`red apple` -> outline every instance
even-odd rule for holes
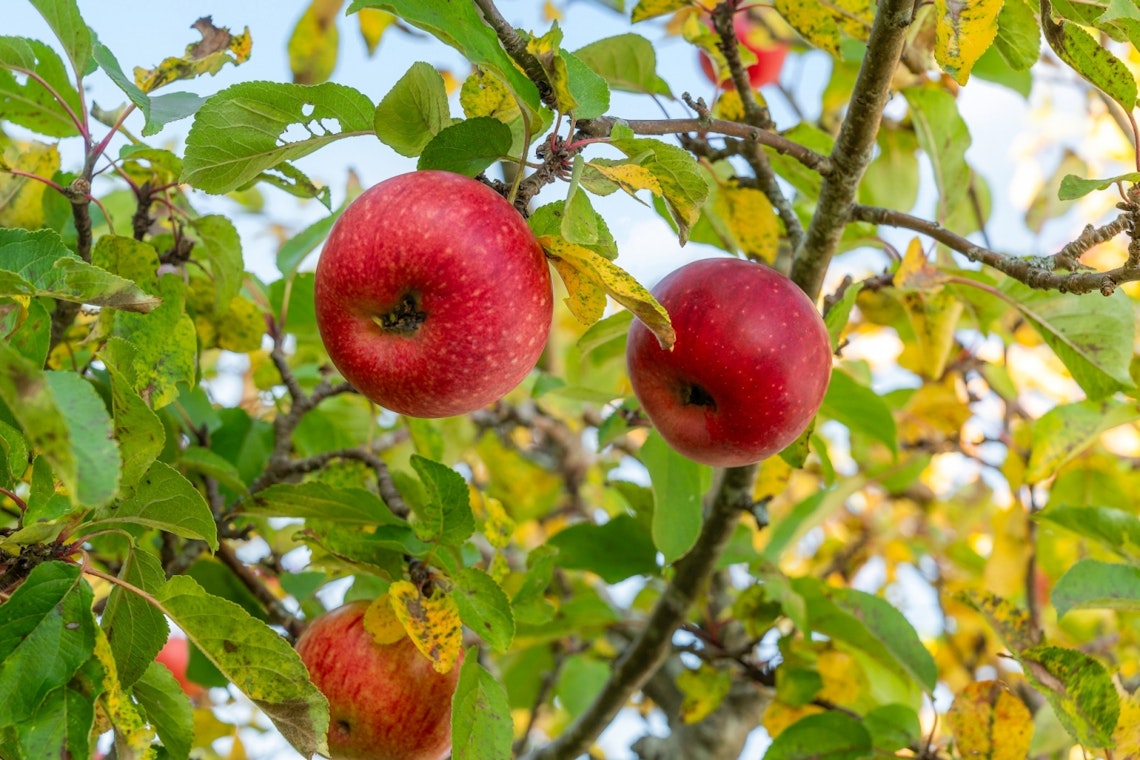
[[[738,12],[734,17],[734,28],[738,41],[756,56],[756,62],[746,67],[751,87],[755,89],[778,81],[789,47],[785,42],[774,40],[770,34],[759,28],[757,23],[747,12]],[[700,51],[699,62],[703,72],[710,82],[717,83],[716,73],[714,63],[707,53]],[[728,72],[724,71],[719,85],[724,89],[734,89],[734,84]],[[706,24],[711,25],[711,20],[706,18]]]
[[[633,389],[647,416],[668,444],[687,458],[714,466],[738,466],[758,461],[790,445],[807,427],[819,408],[828,385],[831,368],[830,340],[824,324],[812,301],[790,280],[767,266],[748,261],[728,258],[700,260],[683,266],[665,277],[652,291],[670,315],[677,337],[673,351],[662,350],[652,332],[635,320],[627,340],[627,366]]]
[[[472,178],[441,171],[421,171],[396,176],[375,185],[352,202],[334,225],[318,262],[315,275],[316,318],[322,340],[334,365],[362,394],[391,411],[418,417],[442,417],[467,413],[500,399],[530,373],[544,347],[552,319],[553,298],[549,270],[543,251],[522,216],[498,193]]]
[[[439,760],[448,755],[451,745],[451,702],[459,677],[458,664],[447,674],[439,674],[407,636],[392,644],[379,645],[364,627],[363,619],[370,602],[358,599],[314,619],[297,641],[296,648],[315,686],[326,696],[330,707],[329,747],[333,760]]]
[[[170,637],[156,657],[156,661],[167,667],[172,673],[183,691],[192,699],[197,699],[206,693],[206,688],[199,684],[188,679],[187,670],[189,655],[188,643],[186,639],[181,637]]]

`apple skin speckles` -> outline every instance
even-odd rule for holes
[[[552,319],[553,295],[546,256],[523,218],[504,198],[478,180],[442,171],[422,171],[399,175],[375,185],[353,201],[334,225],[316,267],[315,302],[318,330],[335,368],[361,393],[386,409],[416,417],[442,417],[468,413],[496,401],[520,383],[534,366],[545,345]],[[411,294],[415,307],[398,310]]]
[[[784,449],[806,429],[818,410],[829,383],[832,357],[827,329],[811,300],[785,276],[764,265],[737,259],[709,259],[689,263],[665,277],[652,292],[669,313],[678,338],[672,352],[661,349],[654,335],[639,321],[632,325],[627,344],[627,366],[633,389],[650,421],[673,448],[690,459],[719,467],[738,466],[758,461]]]

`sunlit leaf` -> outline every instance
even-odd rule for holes
[[[935,0],[935,12],[937,20],[937,29],[935,49],[936,60],[943,69],[960,84],[965,85],[974,64],[993,42],[998,32],[998,17],[1005,0],[968,0],[964,2],[952,2],[948,0]]]
[[[1140,562],[1140,519],[1134,514],[1125,510],[1101,506],[1066,506],[1050,507],[1036,514],[1035,519],[1050,522],[1097,541],[1102,545],[1129,559]]]
[[[961,754],[990,760],[1020,760],[1028,755],[1033,732],[1032,715],[1021,700],[997,681],[978,681],[967,685],[957,696],[946,715],[946,722],[954,737],[956,746]]]
[[[1120,709],[1120,701],[1108,673],[1102,664],[1090,656],[1079,651],[1052,646],[1040,646],[1022,652],[1018,658],[1030,683],[1048,699],[1061,723],[1078,742],[1088,747],[1110,747]]]
[[[695,670],[685,669],[677,676],[676,683],[683,696],[680,712],[680,718],[685,723],[690,724],[702,721],[721,705],[731,689],[733,678],[729,671],[707,665],[703,665]]]
[[[766,760],[803,760],[826,757],[830,760],[857,760],[874,756],[870,734],[856,717],[837,712],[829,712],[805,716],[779,733],[765,753]]]
[[[691,461],[672,450],[658,434],[652,433],[641,447],[640,456],[649,473],[654,496],[654,510],[652,524],[652,534],[654,543],[664,556],[666,563],[672,563],[689,551],[697,539],[702,523],[702,497],[707,490],[711,477],[711,468]]]
[[[375,111],[374,122],[377,137],[399,154],[410,157],[418,156],[432,139],[451,124],[447,94],[441,75],[432,65],[418,61],[412,65],[380,102]]]
[[[78,136],[80,126],[77,122],[83,110],[78,95],[61,58],[50,46],[38,41],[16,37],[0,36],[0,117],[39,134],[55,137]]]
[[[227,63],[238,65],[249,59],[252,43],[248,27],[239,35],[232,35],[227,28],[216,27],[208,16],[199,19],[190,26],[201,34],[202,40],[187,46],[184,55],[165,59],[153,69],[135,67],[134,78],[136,86],[146,94],[173,81],[195,78],[205,74],[216,74]]]
[[[312,0],[299,19],[289,39],[287,48],[294,84],[317,84],[327,81],[334,70],[337,60],[339,37],[337,22],[344,0]]]
[[[1033,425],[1033,446],[1025,475],[1026,480],[1031,483],[1037,483],[1054,474],[1059,469],[1095,443],[1103,433],[1111,429],[1140,419],[1140,405],[1108,398],[1100,401],[1083,401],[1057,406],[1042,415]]]
[[[650,41],[637,34],[628,33],[598,40],[574,51],[574,56],[596,73],[605,79],[611,89],[671,97],[669,85],[656,74],[656,53]]]
[[[1073,565],[1057,580],[1050,597],[1059,617],[1075,609],[1108,609],[1132,611],[1140,611],[1140,568],[1130,564],[1104,562],[1086,557]]]
[[[1054,22],[1047,13],[1042,13],[1042,28],[1045,39],[1058,57],[1129,112],[1135,107],[1137,99],[1137,83],[1125,63],[1087,31],[1073,23]]]

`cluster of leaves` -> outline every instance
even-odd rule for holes
[[[1136,305],[1122,284],[1139,277],[1132,245],[1118,268],[1091,272],[1072,263],[1092,247],[1137,229],[1130,194],[1116,218],[1040,261],[994,253],[961,237],[985,228],[989,188],[965,157],[971,137],[954,95],[973,73],[1026,93],[1042,38],[1063,62],[1130,112],[1137,90],[1125,63],[1086,30],[1132,45],[1135,3],[901,2],[776,0],[763,6],[833,63],[819,118],[777,130],[757,93],[724,92],[711,105],[682,95],[693,117],[642,121],[611,116],[611,91],[675,103],[649,38],[629,31],[565,51],[558,23],[540,35],[510,28],[490,0],[354,0],[347,6],[373,49],[389,30],[411,25],[459,51],[471,65],[455,100],[435,67],[415,62],[378,103],[332,77],[342,1],[313,0],[289,44],[297,82],[241,82],[208,98],[157,89],[246,60],[251,40],[199,20],[200,43],[130,78],[68,0],[30,0],[56,34],[56,44],[0,36],[0,235],[0,694],[0,746],[13,757],[90,753],[95,737],[113,731],[118,755],[187,754],[234,730],[178,698],[172,677],[153,662],[173,621],[192,641],[191,678],[244,693],[300,753],[323,751],[329,712],[287,640],[323,608],[316,592],[351,576],[348,598],[387,598],[406,633],[444,670],[471,644],[454,704],[455,757],[577,757],[638,689],[664,713],[683,752],[703,745],[730,757],[759,720],[774,741],[767,756],[986,755],[1066,752],[1071,744],[1139,753],[1140,532],[1134,468],[1105,437],[1140,421],[1132,369]],[[432,422],[381,414],[332,374],[314,325],[312,273],[301,267],[343,207],[294,163],[338,140],[367,137],[424,167],[478,176],[499,163],[509,168],[502,190],[523,209],[554,182],[562,189],[528,216],[566,291],[547,352],[531,381],[491,409]],[[680,238],[780,266],[812,292],[835,254],[868,247],[888,253],[889,269],[843,285],[823,300],[838,363],[816,427],[795,446],[758,466],[720,474],[680,458],[640,421],[623,369],[625,330],[636,315],[670,343],[669,319],[646,289],[618,266],[616,238],[595,205],[619,190],[652,205]],[[228,217],[196,211],[187,188],[223,195],[263,185],[323,203],[331,213],[280,246],[274,282],[246,273],[239,235]],[[629,11],[632,23],[669,28],[739,67],[741,54],[702,24],[692,1],[641,0]],[[921,635],[893,601],[902,577],[935,591],[938,627]],[[220,406],[209,393],[224,353],[248,356],[241,404]],[[110,114],[86,106],[83,82],[98,72],[122,88],[127,105]],[[887,393],[872,390],[884,369],[871,348],[887,339],[902,346],[892,370],[908,379]],[[942,725],[924,732],[919,716],[940,687],[956,695]],[[858,87],[864,102],[885,104],[892,86],[906,115],[893,121],[850,107]],[[183,152],[147,143],[170,123],[194,116]],[[931,166],[937,207],[915,218],[921,161]],[[1108,180],[1065,180],[1065,199],[1136,179],[1125,173]],[[884,239],[888,225],[923,233],[900,253]],[[82,142],[83,166],[63,167],[56,141]],[[865,54],[894,33],[898,59]],[[623,604],[611,587],[638,578],[637,597]],[[857,579],[878,571],[886,579],[873,594]],[[1073,295],[1085,278],[1109,297]],[[137,110],[142,116],[141,139],[124,129]],[[303,546],[310,559],[299,567],[288,555]]]

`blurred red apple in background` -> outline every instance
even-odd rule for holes
[[[167,667],[172,673],[182,689],[191,699],[196,699],[207,693],[205,687],[187,678],[187,669],[189,658],[189,647],[187,639],[177,636],[171,636],[156,657],[156,661]]]
[[[742,10],[734,15],[734,28],[738,41],[756,56],[756,61],[746,67],[751,87],[755,89],[778,81],[789,47],[785,41],[776,39],[768,29],[748,12]],[[708,53],[700,50],[699,57],[700,66],[709,82],[717,83],[716,67]],[[719,85],[724,89],[734,89],[734,84],[728,71],[724,69]],[[706,15],[704,22],[711,28],[711,20]]]

